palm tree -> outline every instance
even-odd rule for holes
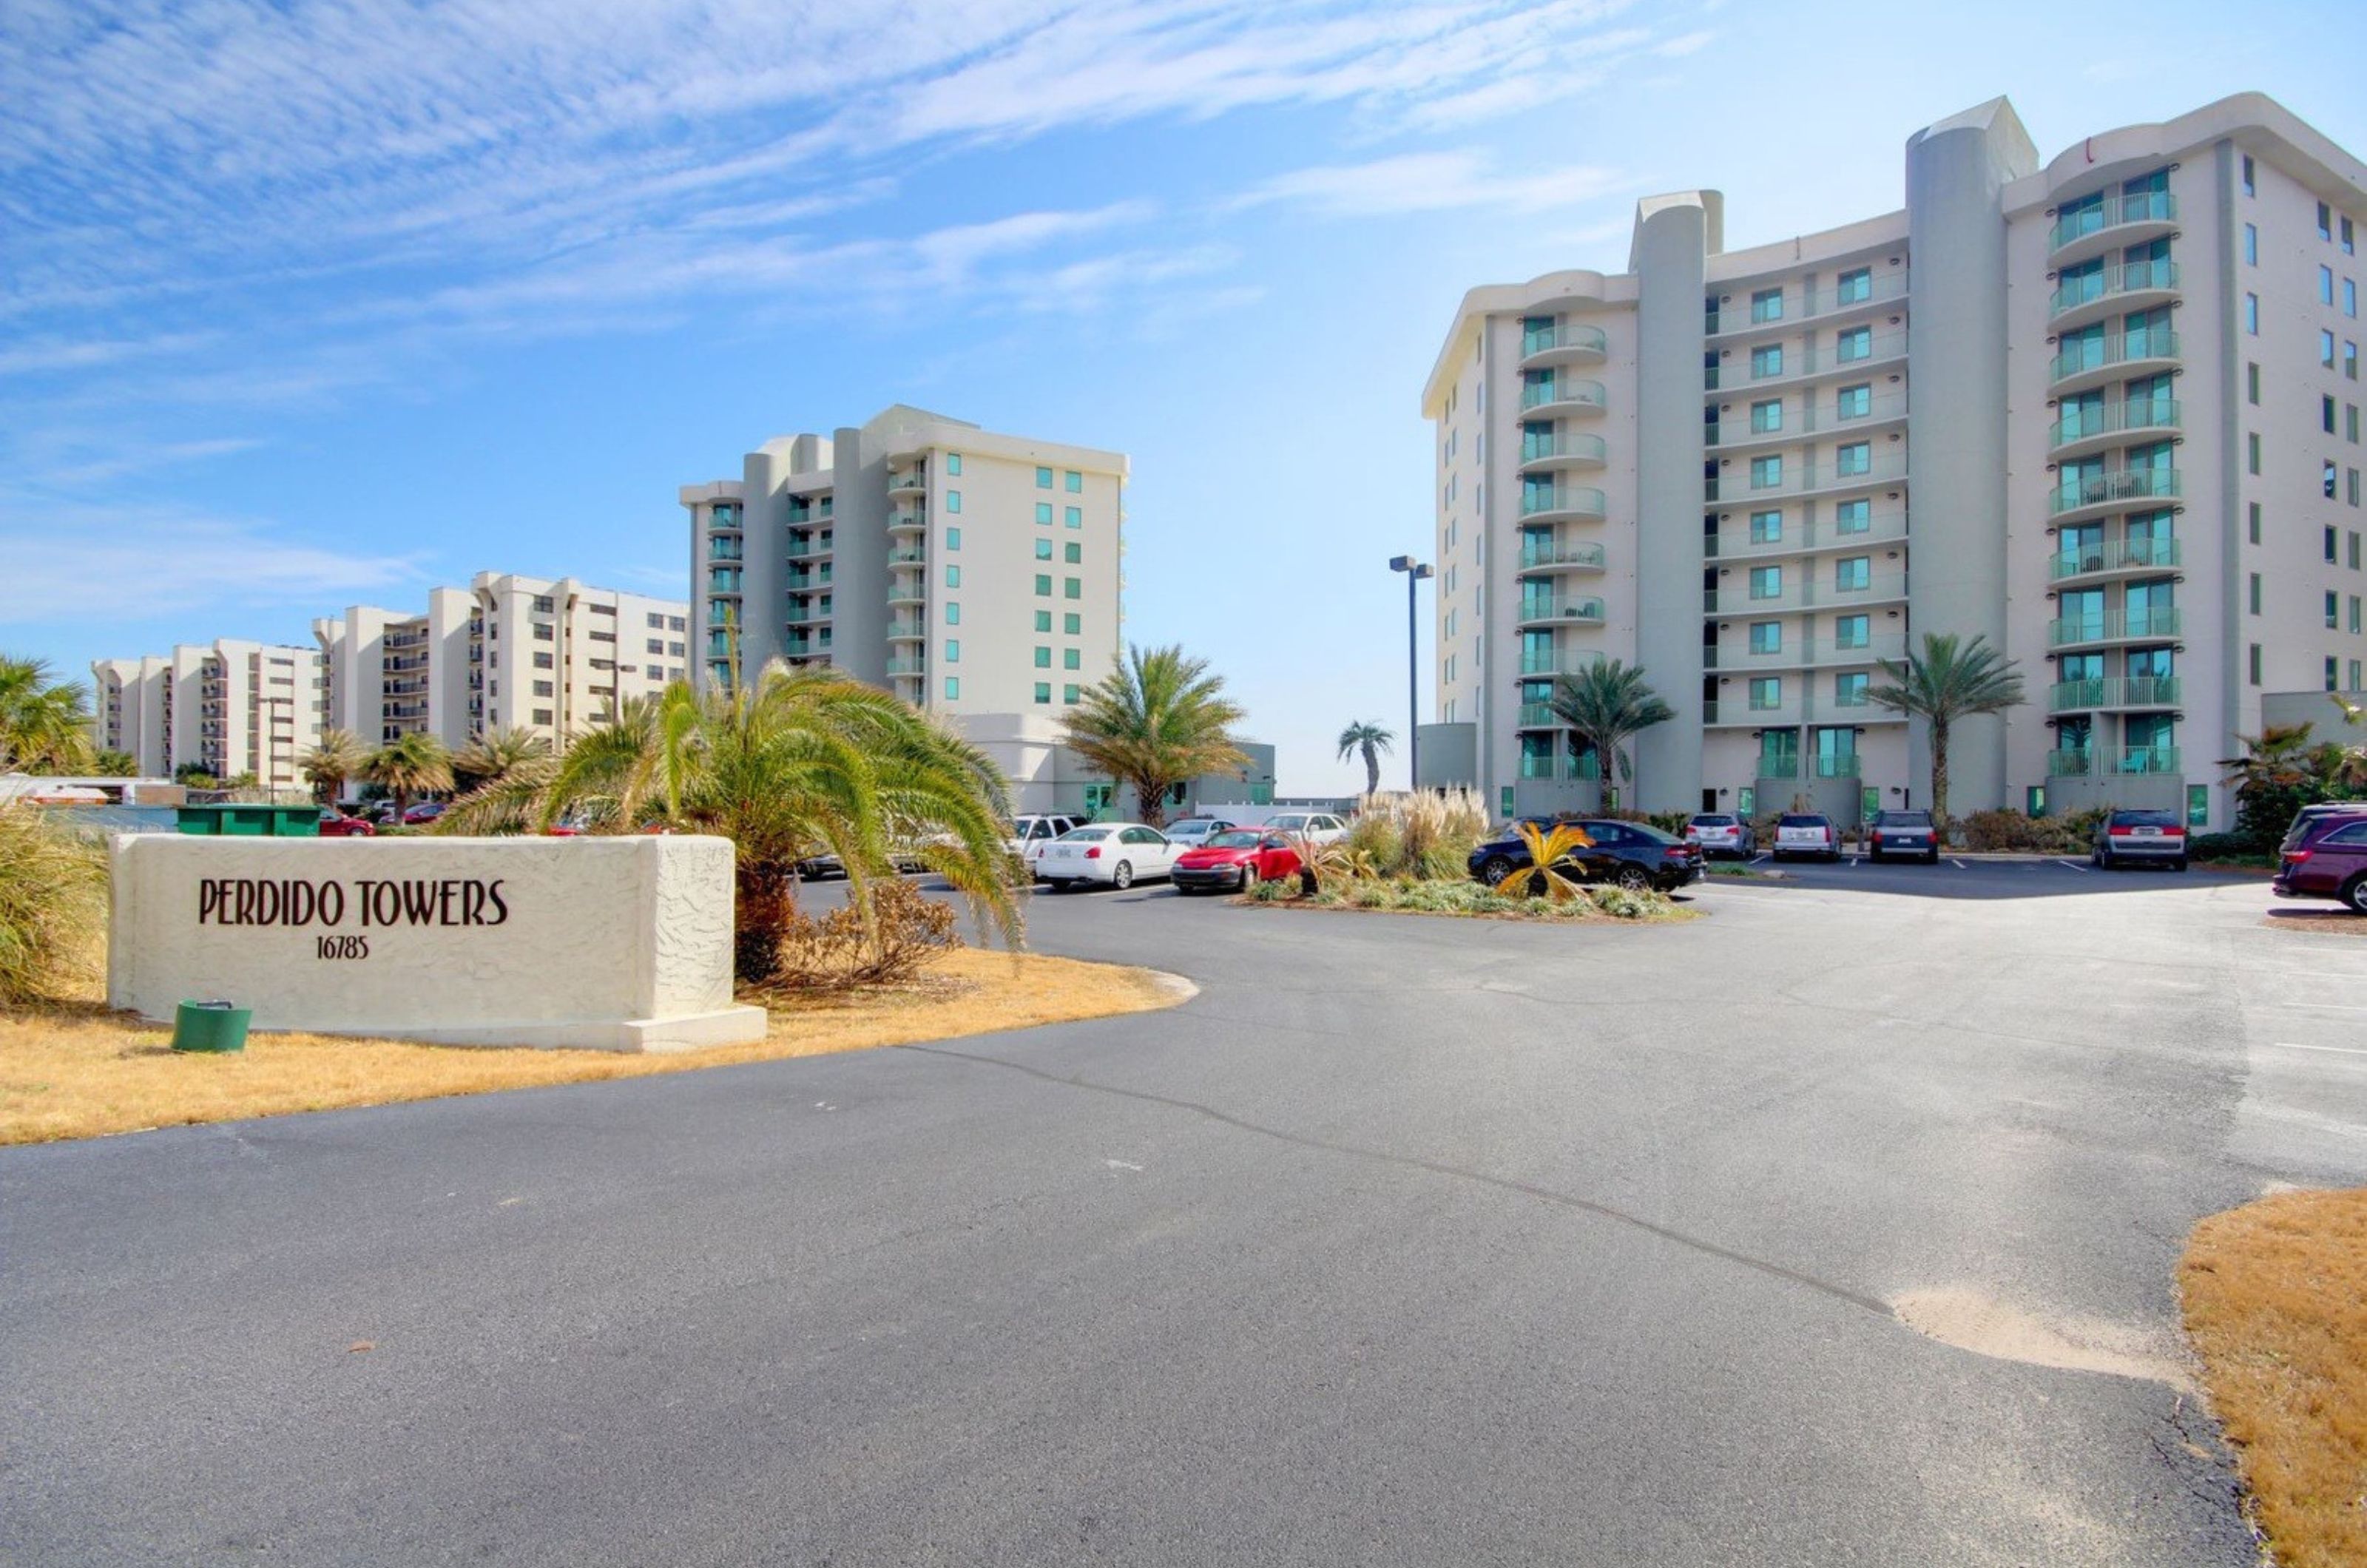
[[[1127,656],[1103,681],[1087,689],[1067,720],[1064,743],[1095,768],[1134,788],[1145,824],[1162,826],[1170,789],[1206,773],[1244,767],[1248,760],[1231,734],[1244,710],[1222,695],[1222,678],[1207,673],[1207,660],[1188,657],[1176,646],[1148,649],[1129,645]]]
[[[776,662],[753,681],[697,693],[684,682],[623,705],[615,721],[580,734],[549,769],[526,764],[456,804],[438,826],[448,832],[519,831],[573,817],[604,831],[630,832],[659,822],[731,838],[736,853],[736,969],[742,981],[764,982],[778,971],[781,930],[796,905],[798,865],[828,855],[837,859],[867,920],[873,879],[893,875],[897,859],[918,860],[943,876],[1014,945],[1022,932],[1007,854],[1008,784],[986,755],[901,700],[828,668],[793,669]]]
[[[1392,732],[1377,724],[1355,721],[1344,728],[1338,738],[1336,758],[1342,761],[1353,753],[1360,754],[1367,773],[1367,795],[1377,793],[1380,780],[1379,753],[1391,750],[1394,737]]]
[[[1971,716],[1999,714],[2025,701],[2022,679],[2013,665],[1978,634],[1965,643],[1955,634],[1925,633],[1921,652],[1908,651],[1905,661],[1880,660],[1881,670],[1890,683],[1870,689],[1866,696],[1875,705],[1907,716],[1925,717],[1929,726],[1931,765],[1931,808],[1936,829],[1944,836],[1947,829],[1948,742],[1954,722]]]
[[[409,732],[368,756],[360,776],[387,789],[393,795],[397,818],[406,811],[413,795],[450,791],[454,782],[448,750],[438,737],[424,732]]]
[[[1555,715],[1572,726],[1601,759],[1606,788],[1606,809],[1617,806],[1616,784],[1632,776],[1632,768],[1623,746],[1629,738],[1675,716],[1673,710],[1645,682],[1643,668],[1612,659],[1558,677],[1548,703]]]
[[[555,755],[550,740],[535,730],[498,727],[478,736],[450,759],[456,787],[465,793],[500,783],[522,768],[531,769]]]
[[[337,728],[323,728],[316,744],[299,758],[298,769],[323,800],[334,804],[348,782],[362,775],[370,755],[352,730]]]
[[[87,692],[81,684],[56,681],[46,660],[0,655],[0,771],[73,774],[87,769],[95,754]]]
[[[138,769],[137,760],[131,754],[117,750],[108,749],[97,751],[91,764],[91,772],[97,776],[130,777],[136,775]]]

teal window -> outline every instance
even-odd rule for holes
[[[949,513],[958,514],[962,512],[961,492],[957,490],[950,490],[945,492],[946,509]]]
[[[1779,453],[1752,458],[1750,465],[1750,485],[1752,489],[1778,488],[1783,484],[1784,469],[1783,457]]]
[[[1834,517],[1835,532],[1840,534],[1861,533],[1871,530],[1871,502],[1863,498],[1839,502],[1836,506]]]
[[[1053,505],[1049,502],[1037,502],[1035,507],[1035,521],[1038,525],[1050,526],[1053,521]]]
[[[1036,488],[1048,490],[1053,488],[1053,470],[1047,467],[1038,467],[1036,470]]]
[[[2247,292],[2244,298],[2244,319],[2246,331],[2248,335],[2259,335],[2259,300],[2257,293]]]
[[[1063,581],[1063,598],[1079,601],[1082,597],[1082,581],[1076,578],[1066,578]]]
[[[946,470],[949,475],[958,477],[962,472],[962,455],[957,452],[947,454],[946,459]]]
[[[1783,429],[1783,405],[1781,400],[1768,400],[1752,403],[1750,409],[1750,430],[1755,434],[1766,434],[1779,432]]]
[[[1784,352],[1781,344],[1771,344],[1753,348],[1751,352],[1751,374],[1754,378],[1763,378],[1782,375],[1784,371]]]
[[[1082,547],[1078,542],[1070,542],[1064,545],[1063,558],[1066,564],[1081,564],[1082,557]]]
[[[945,547],[949,551],[958,551],[961,547],[961,529],[957,526],[948,526],[945,532]]]
[[[1863,649],[1870,646],[1870,616],[1865,615],[1853,615],[1836,617],[1834,644],[1837,649]]]
[[[1836,563],[1836,588],[1842,591],[1863,591],[1870,586],[1870,556],[1840,558]]]
[[[1034,649],[1034,663],[1036,667],[1048,669],[1051,665],[1051,649],[1048,647],[1038,646]]]
[[[1034,700],[1036,704],[1048,705],[1051,701],[1051,686],[1049,682],[1040,682],[1034,684]]]
[[[1051,627],[1051,612],[1048,610],[1036,610],[1035,614],[1035,630],[1040,634],[1049,633]]]
[[[1843,444],[1835,450],[1835,471],[1838,476],[1847,477],[1863,476],[1871,472],[1871,444],[1867,442]]]
[[[1870,676],[1864,671],[1838,674],[1834,681],[1834,698],[1836,706],[1850,707],[1866,705]]]
[[[959,677],[948,675],[944,678],[943,690],[945,699],[948,701],[959,701],[960,692]]]
[[[948,638],[945,640],[943,656],[946,662],[958,662],[960,656],[960,644],[958,639]]]
[[[1749,629],[1749,650],[1755,655],[1772,655],[1780,653],[1783,648],[1782,623],[1777,621],[1752,622]]]
[[[961,585],[961,570],[958,564],[948,563],[945,570],[945,585],[949,589],[958,589]]]
[[[1749,595],[1753,600],[1781,599],[1784,591],[1783,568],[1778,565],[1751,568],[1749,581]]]
[[[2209,785],[2189,784],[2186,790],[2186,819],[2188,826],[2194,828],[2207,828],[2209,817]]]
[[[1080,613],[1070,612],[1063,615],[1063,630],[1066,635],[1074,636],[1081,635],[1082,616]],[[1048,612],[1044,616],[1048,623]],[[1044,629],[1048,630],[1048,625]]]
[[[945,607],[945,618],[946,626],[957,626],[960,624],[960,606],[958,602],[947,602]]]
[[[1052,578],[1048,574],[1036,574],[1034,580],[1034,591],[1036,595],[1041,597],[1050,597],[1052,592]]]
[[[1064,482],[1066,491],[1072,493],[1082,493],[1083,475],[1080,471],[1069,470],[1064,472]]]
[[[1782,677],[1751,677],[1749,687],[1749,706],[1753,711],[1772,711],[1782,706]]]
[[[1872,299],[1872,272],[1870,267],[1863,267],[1840,274],[1837,279],[1834,297],[1837,306],[1866,301]]]
[[[1081,670],[1081,651],[1073,647],[1062,649],[1062,668],[1070,671]]]
[[[1753,322],[1768,322],[1781,320],[1784,316],[1782,289],[1779,288],[1754,291],[1750,301],[1750,318]]]
[[[2243,225],[2242,249],[2245,265],[2257,266],[2259,263],[2259,232],[2256,225],[2248,222]]]
[[[1780,510],[1754,511],[1750,517],[1750,536],[1751,543],[1761,545],[1780,543],[1784,535],[1783,513]]]
[[[1078,704],[1081,699],[1081,688],[1078,684],[1070,683],[1063,686],[1062,703],[1072,705]]]
[[[1835,358],[1837,363],[1846,363],[1871,357],[1873,333],[1871,326],[1862,326],[1841,332],[1837,335]]]
[[[1048,561],[1053,558],[1052,540],[1039,537],[1034,541],[1035,559]]]
[[[1070,529],[1081,529],[1082,525],[1082,508],[1071,505],[1064,508],[1064,525]]]
[[[1871,384],[1860,384],[1840,389],[1837,395],[1836,406],[1837,417],[1847,420],[1868,417],[1871,412]]]

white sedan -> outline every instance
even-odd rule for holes
[[[1335,841],[1346,838],[1348,831],[1347,825],[1336,815],[1308,811],[1287,811],[1272,814],[1262,826],[1275,831],[1304,837],[1317,843]]]
[[[1152,828],[1138,823],[1098,823],[1074,829],[1034,851],[1033,870],[1058,892],[1081,883],[1104,883],[1122,890],[1139,880],[1170,877],[1174,862],[1186,849]]]

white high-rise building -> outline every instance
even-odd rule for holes
[[[2362,623],[2357,224],[2367,220],[2367,168],[2269,99],[2242,94],[2166,123],[2097,133],[2045,164],[2003,98],[1933,124],[1907,142],[1905,209],[1831,231],[1727,252],[1719,193],[1690,192],[1641,202],[1625,273],[1562,272],[1466,296],[1422,396],[1436,434],[1438,723],[1421,739],[1430,782],[1475,782],[1506,812],[1594,808],[1600,765],[1549,707],[1556,675],[1608,656],[1637,663],[1679,716],[1637,740],[1634,802],[1654,809],[1773,809],[1802,801],[1846,819],[1921,799],[1926,735],[1866,701],[1881,668],[1929,631],[1982,637],[2019,662],[2031,701],[2004,716],[1963,722],[1951,739],[1952,808],[2165,806],[2224,825],[2233,806],[2214,761],[2259,727],[2264,690],[2358,686],[2367,642]]]
[[[141,775],[161,776],[192,765],[224,782],[252,775],[261,788],[303,788],[299,761],[318,741],[325,704],[321,661],[317,649],[225,638],[208,645],[179,645],[167,656],[95,660],[94,738],[100,747],[131,755]]]

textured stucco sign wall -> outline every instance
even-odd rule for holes
[[[109,1002],[150,1018],[169,1019],[179,1000],[221,998],[253,1009],[255,1028],[375,1034],[447,1043],[663,1050],[762,1038],[764,1010],[733,1003],[731,993],[732,845],[719,838],[243,839],[149,834],[114,840]]]

